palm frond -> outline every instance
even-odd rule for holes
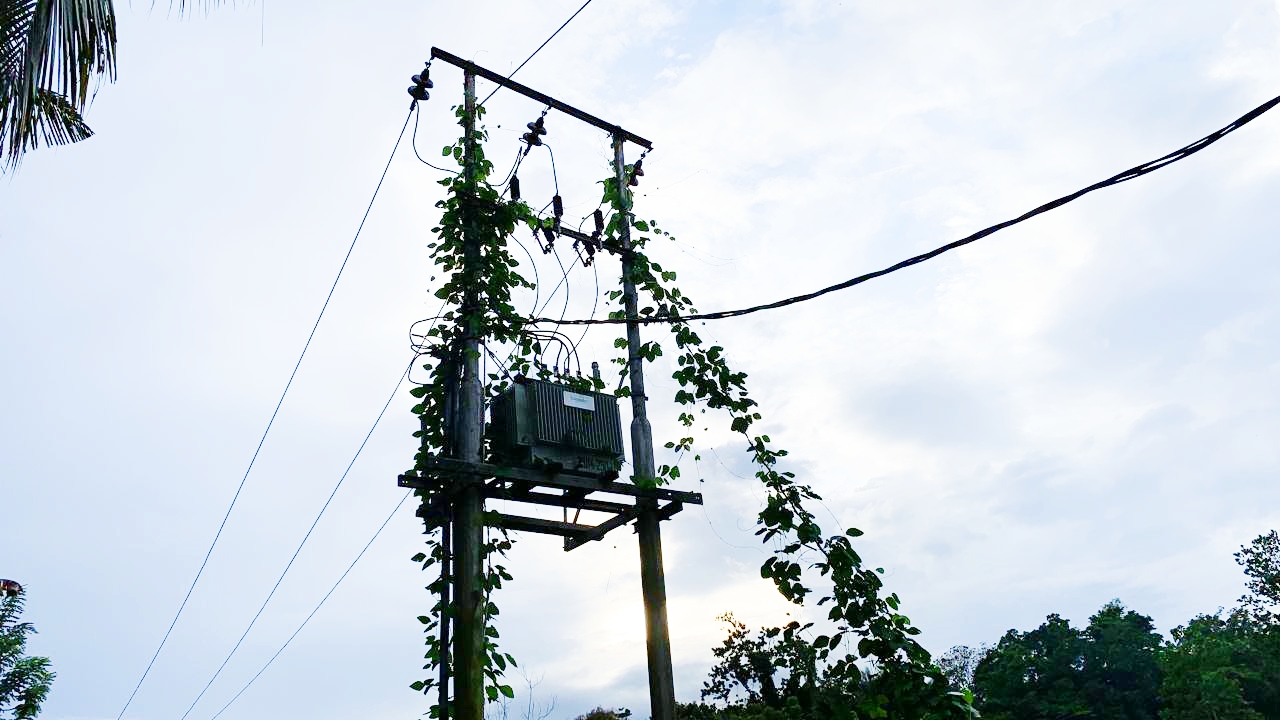
[[[40,146],[75,142],[93,135],[81,116],[90,94],[92,84],[104,75],[114,81],[116,68],[116,23],[111,0],[0,0],[0,159],[6,169],[15,169],[25,151]]]
[[[42,144],[50,146],[74,143],[92,136],[93,132],[84,121],[79,111],[67,98],[47,90],[36,90],[35,96],[27,105],[29,111],[21,115],[10,113],[7,106],[0,105],[0,160],[7,171],[16,168],[27,150],[38,148]]]
[[[22,75],[22,70],[26,63],[25,52],[31,23],[35,9],[35,0],[0,0],[0,82],[17,82]]]
[[[187,13],[189,8],[197,8],[201,11],[207,14],[213,9],[223,4],[224,0],[175,0],[171,0],[170,4],[171,8],[176,4],[179,14],[183,14]]]
[[[36,0],[29,34],[27,56],[27,81],[34,87],[50,90],[71,100],[77,108],[82,108],[89,95],[90,83],[94,76],[107,75],[111,80],[115,80],[116,24],[112,0]]]

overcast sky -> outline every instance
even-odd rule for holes
[[[58,674],[45,719],[115,719],[187,591],[301,350],[407,114],[406,88],[434,45],[508,73],[580,5],[580,1],[269,3],[180,19],[141,3],[120,6],[120,80],[101,89],[87,116],[96,136],[76,146],[36,152],[0,184],[0,371],[5,408],[0,418],[1,575],[27,584],[34,651],[51,657]],[[899,595],[929,650],[994,641],[1008,628],[1031,629],[1054,611],[1079,624],[1111,598],[1153,617],[1162,631],[1236,601],[1244,585],[1230,553],[1280,522],[1280,244],[1280,115],[1269,114],[1192,159],[1085,199],[931,262],[806,304],[698,328],[746,372],[765,419],[761,428],[791,452],[791,467],[825,497],[824,526],[863,528],[859,551]],[[702,310],[738,308],[826,286],[953,240],[1198,139],[1280,92],[1280,5],[1262,0],[1007,2],[720,2],[595,0],[517,79],[653,140],[637,210],[677,236],[650,247]],[[416,161],[405,139],[303,364],[192,600],[127,716],[147,720],[180,718],[231,649],[353,456],[409,360],[408,324],[436,313],[428,252],[441,174]],[[419,523],[407,503],[303,633],[222,718],[413,718],[429,706],[406,686],[420,677],[427,576],[407,559],[422,548]],[[553,537],[521,536],[508,564],[517,578],[500,595],[502,641],[561,719],[602,704],[648,711],[635,535],[625,529],[566,555]],[[707,497],[663,526],[678,698],[696,700],[727,610],[753,626],[785,622],[790,611],[756,569],[765,555],[750,533],[762,499],[741,447],[719,424],[700,434],[701,462],[685,462],[681,486]],[[394,477],[412,464],[414,419],[403,387],[270,605],[190,720],[209,720],[298,626],[402,497]],[[546,121],[569,214],[595,208],[610,152],[605,135],[553,112]],[[416,144],[428,160],[459,133],[449,108],[461,98],[461,72],[438,62],[432,99],[422,106]],[[538,105],[506,92],[490,101],[490,155],[504,171]],[[676,438],[669,368],[650,371],[657,437]],[[554,191],[547,154],[537,152],[521,170],[525,196],[546,201]],[[569,316],[590,313],[596,278],[580,267],[571,274]],[[583,363],[611,358],[613,330],[593,330],[581,347]],[[616,260],[599,263],[601,288],[616,283]]]

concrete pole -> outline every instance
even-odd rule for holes
[[[646,638],[652,720],[674,720],[675,707],[674,688],[659,521],[656,500],[638,498],[641,510],[637,523],[646,627]],[[617,183],[623,209],[619,222],[619,234],[623,249],[623,293],[629,351],[628,362],[632,406],[631,441],[633,467],[636,478],[655,478],[652,430],[647,415],[638,316],[638,295],[633,276],[634,271],[630,232],[630,191],[625,166],[623,135],[614,134],[613,144]]]
[[[483,524],[483,503],[479,479],[473,476],[461,477],[454,516],[454,569],[456,620],[454,639],[454,719],[459,720],[483,720],[484,702],[483,644],[484,640],[482,566]],[[462,368],[459,409],[455,421],[457,459],[470,463],[480,463],[483,426],[483,409],[479,362],[478,314],[482,312],[479,296],[481,240],[475,213],[476,184],[475,165],[475,75],[464,70],[465,109],[464,174],[464,193],[461,199],[464,228],[464,277],[467,284],[461,313],[464,332],[460,361]]]

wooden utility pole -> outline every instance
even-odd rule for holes
[[[460,485],[453,517],[454,566],[453,579],[456,584],[456,614],[454,664],[454,719],[459,720],[483,720],[484,702],[483,646],[484,640],[484,595],[482,579],[483,509],[482,484],[478,478],[467,474],[457,479]],[[477,191],[475,133],[475,74],[464,70],[465,115],[464,126],[464,196],[460,198],[464,227],[464,277],[466,286],[461,317],[464,331],[459,360],[462,373],[458,411],[454,417],[456,459],[469,464],[482,462],[481,447],[484,425],[481,382],[479,366],[480,287],[481,238],[476,215]]]
[[[636,498],[638,514],[636,525],[640,554],[642,591],[646,624],[646,639],[652,720],[674,720],[675,705],[674,688],[658,508],[655,498]],[[622,270],[624,307],[627,319],[628,365],[633,417],[630,430],[633,467],[637,481],[652,481],[655,477],[652,431],[647,415],[638,314],[638,295],[634,279],[635,265],[630,233],[631,225],[629,178],[626,173],[624,152],[625,138],[616,132],[613,137],[614,160],[619,197],[619,234],[622,244]]]

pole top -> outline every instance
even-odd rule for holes
[[[492,71],[433,46],[430,54],[433,60],[438,59],[502,86],[603,130],[616,137],[620,137],[648,150],[652,149],[651,142],[614,124],[610,123]]]

